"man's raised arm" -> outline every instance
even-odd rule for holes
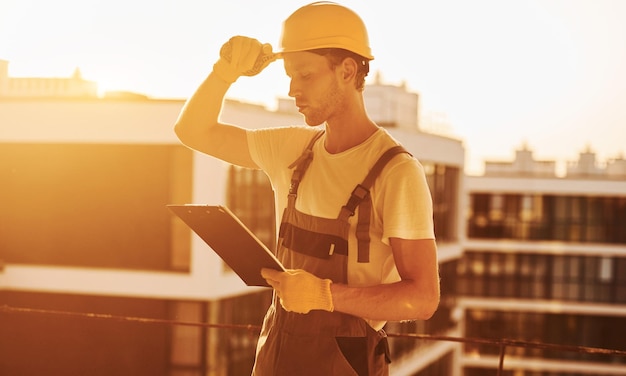
[[[253,68],[258,69],[254,74],[258,73],[276,58],[268,58],[260,68],[257,61],[260,56],[272,56],[270,45],[261,43],[255,39],[239,36],[231,38],[223,47],[220,58],[214,65],[211,73],[200,85],[184,105],[175,124],[174,131],[183,144],[193,149],[233,164],[252,168],[256,167],[249,154],[245,129],[232,125],[220,123],[219,117],[227,90],[242,75],[250,75]],[[224,51],[228,52],[226,56],[222,56]]]

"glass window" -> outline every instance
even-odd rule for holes
[[[563,222],[567,221],[568,217],[568,198],[566,197],[562,197],[558,196],[554,198],[555,212],[555,218],[557,222]]]
[[[499,194],[492,194],[491,198],[489,210],[489,221],[499,221],[503,219],[504,215],[503,211],[504,209],[504,197]]]
[[[483,253],[473,253],[469,259],[469,266],[471,282],[468,287],[472,293],[469,294],[476,296],[480,296],[484,294],[485,276],[485,262]]]
[[[587,221],[585,239],[590,242],[600,242],[605,241],[603,221],[604,215],[603,210],[604,208],[603,203],[603,199],[598,197],[587,198]]]
[[[173,216],[166,208],[167,204],[189,202],[191,195],[192,167],[192,151],[183,146],[127,144],[38,144],[10,143],[0,145],[0,247],[4,261],[9,263],[144,270],[189,270],[189,229],[179,221],[173,221]],[[38,236],[32,236],[34,230]]]
[[[626,258],[616,258],[614,263],[615,275],[616,280],[614,284],[615,288],[615,296],[614,301],[617,303],[626,303]]]
[[[467,337],[495,338],[505,338],[540,343],[551,343],[565,345],[599,347],[610,349],[619,349],[626,334],[626,323],[623,317],[582,316],[563,314],[487,311],[469,310],[466,319],[466,329]],[[586,361],[593,361],[607,363],[626,364],[626,359],[622,356],[617,356],[602,354],[587,354],[571,351],[560,351],[549,349],[512,348],[506,352],[516,356],[530,356],[550,359]],[[469,355],[492,354],[497,351],[497,347],[490,344],[473,344],[465,347],[465,353]]]
[[[517,295],[516,289],[517,281],[517,259],[516,254],[508,253],[503,255],[504,261],[503,269],[504,273],[502,284],[504,287],[504,296],[512,297]]]
[[[607,257],[601,257],[598,267],[599,268],[598,272],[600,281],[610,283],[613,279],[613,258]]]
[[[532,297],[536,299],[542,299],[548,297],[548,290],[549,288],[546,282],[548,272],[547,271],[548,269],[547,260],[549,256],[541,255],[532,255],[533,272],[532,285]]]
[[[173,368],[195,368],[200,366],[202,358],[201,346],[203,339],[203,328],[194,326],[174,325],[171,328],[171,340],[170,363]],[[188,322],[203,322],[203,312],[204,308],[201,303],[180,301],[172,303],[171,307],[172,311],[171,316],[179,321]]]
[[[237,329],[223,329],[214,333],[213,342],[208,344],[216,354],[215,365],[211,364],[215,374],[224,375],[250,375],[254,362],[255,350],[259,332]],[[265,291],[220,300],[216,314],[216,321],[223,324],[248,325],[261,325],[267,309],[271,303],[272,291]]]
[[[229,171],[227,187],[227,205],[256,236],[272,250],[275,246],[275,229],[274,196],[270,182],[265,173],[260,170],[249,169],[236,166],[231,166]]]
[[[439,241],[452,241],[457,239],[457,216],[459,176],[460,173],[458,168],[449,166],[424,162],[423,165],[433,202],[433,215],[435,232],[436,236]]]

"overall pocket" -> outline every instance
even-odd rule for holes
[[[295,375],[304,376],[338,375],[345,376],[362,376],[363,374],[357,372],[351,365],[340,348],[338,343],[335,337],[323,336],[295,336],[288,333],[281,333],[281,340],[280,353],[277,360],[276,369],[274,375],[287,376],[291,376]]]

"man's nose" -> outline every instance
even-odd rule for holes
[[[293,79],[291,79],[290,82],[289,90],[288,95],[290,97],[295,98],[301,94],[297,84],[295,83]]]

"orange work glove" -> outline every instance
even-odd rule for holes
[[[301,269],[289,270],[282,272],[271,269],[263,268],[261,272],[262,277],[274,288],[282,306],[287,311],[306,314],[312,310],[323,310],[332,312],[334,309],[330,287],[332,281],[329,279],[321,279],[308,272]]]
[[[241,75],[252,76],[261,72],[265,67],[278,58],[278,55],[272,53],[272,46],[269,44],[261,44],[258,40],[242,36],[233,37],[221,47],[219,60],[213,65],[213,70],[220,78],[229,83],[234,83]]]

